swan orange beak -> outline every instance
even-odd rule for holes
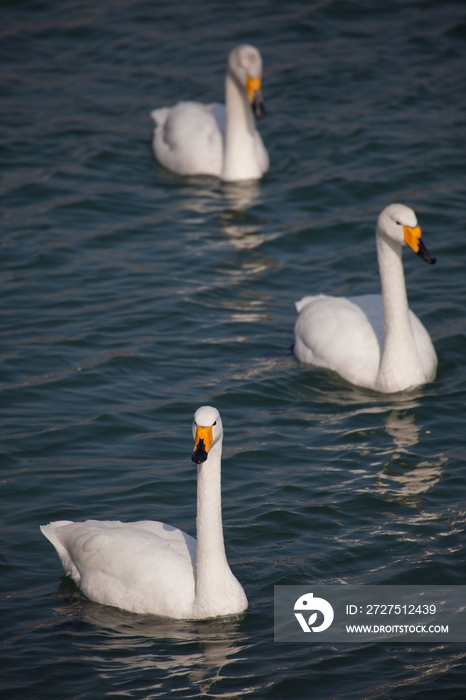
[[[261,78],[252,78],[247,76],[245,84],[246,92],[254,114],[257,119],[265,115],[265,111],[261,90]]]
[[[417,254],[419,250],[419,242],[421,238],[422,233],[419,224],[415,227],[403,226],[404,238],[406,244]]]
[[[404,238],[406,244],[427,263],[432,264],[436,263],[436,258],[429,251],[423,242],[421,237],[422,235],[421,229],[419,225],[415,226],[416,227],[403,226]]]
[[[201,464],[207,460],[208,454],[213,438],[213,430],[212,426],[206,427],[200,426],[196,426],[196,431],[194,443],[194,451],[191,458],[196,464]]]

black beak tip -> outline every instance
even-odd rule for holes
[[[265,116],[266,112],[264,105],[264,103],[259,99],[255,97],[252,103],[252,108],[254,116],[259,119]]]
[[[431,254],[426,250],[421,251],[418,252],[419,257],[425,262],[431,265],[435,264],[437,259],[436,257]]]
[[[419,249],[417,253],[420,258],[427,263],[432,265],[436,263],[436,256],[432,255],[425,245],[421,239],[419,242]]]
[[[207,459],[207,454],[204,443],[203,439],[200,439],[196,448],[191,457],[191,459],[194,463],[199,464],[204,463]]]

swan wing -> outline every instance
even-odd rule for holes
[[[295,304],[299,313],[295,326],[295,339],[294,352],[299,361],[334,370],[349,382],[362,386],[370,387],[374,384],[380,361],[380,350],[379,339],[365,310],[358,303],[343,297],[333,297],[325,295],[307,296]],[[375,314],[375,300],[371,311]]]
[[[213,103],[207,106],[211,114],[217,122],[222,137],[223,145],[225,140],[226,120],[226,110],[224,104],[217,103]]]
[[[101,603],[140,613],[149,613],[179,618],[185,618],[191,616],[194,603],[194,574],[196,562],[196,540],[182,531],[159,522],[145,521],[130,523],[115,521],[89,521],[83,522],[59,521],[40,528],[55,547],[65,570],[89,599]]]
[[[349,297],[348,300],[357,305],[363,312],[370,324],[377,338],[380,348],[383,348],[384,338],[384,327],[383,304],[383,300],[381,294],[371,294],[369,295],[361,295]]]
[[[181,102],[171,108],[164,107],[153,111],[151,115],[156,124],[152,143],[155,156],[160,163],[170,170],[182,175],[190,175],[203,174],[221,177],[223,165],[224,143],[222,128],[221,105],[205,105],[193,102]],[[223,114],[223,131],[225,119]]]

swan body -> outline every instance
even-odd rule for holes
[[[321,294],[305,297],[295,304],[299,314],[295,326],[295,339],[294,352],[299,361],[334,370],[350,383],[382,392],[389,393],[410,389],[433,380],[436,374],[437,356],[428,332],[414,313],[409,310],[401,256],[402,245],[406,243],[426,262],[433,264],[435,260],[422,241],[420,228],[413,210],[403,204],[393,204],[384,209],[378,219],[376,230],[377,251],[382,291],[382,295],[365,295],[346,298],[329,296]]]
[[[251,45],[240,45],[229,54],[225,82],[225,106],[217,103],[205,105],[197,102],[180,102],[172,107],[163,107],[152,111],[151,115],[156,124],[152,143],[155,156],[164,167],[181,175],[213,175],[225,181],[260,179],[269,166],[269,158],[259,133],[256,128],[254,116],[259,117],[264,113],[261,91],[262,61],[259,51]]]
[[[146,613],[181,619],[199,619],[234,614],[244,611],[248,604],[244,590],[231,571],[226,558],[222,530],[220,477],[223,428],[219,413],[215,408],[204,406],[195,412],[193,427],[195,450],[191,459],[198,464],[197,540],[181,530],[157,521],[124,522],[89,520],[85,522],[56,521],[40,528],[54,546],[65,571],[90,600],[138,613]]]

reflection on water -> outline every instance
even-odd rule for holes
[[[397,448],[401,450],[414,445],[418,443],[420,428],[416,425],[414,414],[409,414],[403,411],[394,408],[384,419],[385,427],[386,431],[393,439]]]
[[[260,195],[260,185],[258,181],[246,181],[248,182],[224,183],[223,186],[223,193],[232,208],[237,211],[243,211],[258,203]]]
[[[264,243],[264,237],[258,233],[258,226],[254,225],[246,225],[230,224],[222,222],[222,230],[230,239],[230,241],[236,249],[253,249]],[[224,221],[227,217],[225,213],[222,217]]]
[[[182,205],[185,210],[189,210],[199,214],[206,214],[218,212],[226,207],[234,211],[241,212],[245,216],[244,211],[258,203],[260,199],[260,186],[258,182],[254,181],[231,183],[221,183],[210,177],[197,176],[186,178],[181,192],[182,196]]]
[[[347,398],[351,403],[356,395],[367,404],[345,413],[335,412],[300,412],[299,417],[309,423],[317,423],[327,434],[340,432],[340,423],[346,425],[349,418],[355,426],[360,415],[366,418],[364,431],[357,426],[344,433],[348,448],[354,447],[363,457],[378,458],[376,462],[371,462],[371,467],[376,465],[380,468],[376,476],[376,488],[379,493],[401,499],[409,498],[413,501],[412,505],[419,505],[421,495],[429,491],[442,477],[447,457],[438,454],[434,459],[415,462],[414,453],[410,449],[419,443],[423,425],[416,423],[415,409],[421,404],[411,399],[401,398],[395,402],[391,396],[389,405],[380,402],[380,396],[374,395],[379,405],[367,405],[369,396],[365,396],[359,388],[348,389]],[[383,431],[394,441],[389,445],[383,445],[381,449],[364,449],[370,442],[370,436],[381,431],[383,421]],[[336,445],[324,448],[328,450],[341,448],[341,442]],[[343,404],[343,394],[340,388],[336,393]],[[327,391],[327,401],[330,394],[333,403],[334,394]],[[370,415],[377,417],[374,421],[367,420]],[[389,454],[389,462],[383,459]],[[381,421],[379,415],[384,414]],[[320,390],[323,397],[324,392]]]
[[[378,473],[377,478],[377,489],[380,493],[387,494],[391,494],[401,498],[412,497],[417,497],[429,491],[442,477],[443,468],[447,460],[445,456],[440,456],[436,462],[422,461],[413,466],[404,460],[397,459],[384,466]],[[415,499],[416,503],[420,499]]]
[[[392,399],[389,404],[380,403],[380,395],[375,395],[378,405],[373,405],[369,402],[371,397],[364,394],[362,389],[356,387],[349,392],[345,403],[341,390],[337,392],[337,398],[335,402],[335,394],[327,392],[327,402],[331,398],[332,403],[343,404],[353,403],[356,398],[365,405],[352,410],[347,410],[343,413],[339,412],[321,415],[317,413],[313,416],[308,416],[309,421],[319,415],[319,420],[328,425],[336,425],[342,422],[346,422],[348,418],[357,419],[361,416],[365,416],[387,414],[382,418],[385,428],[385,432],[392,438],[398,451],[402,452],[418,443],[420,428],[415,421],[415,414],[410,412],[419,406],[418,402],[411,400],[401,400],[394,403]],[[380,424],[380,418],[371,424],[373,429],[377,429]],[[361,434],[360,428],[353,431]],[[372,423],[366,421],[367,426]],[[323,391],[319,390],[322,397]]]
[[[249,182],[225,183],[223,189],[223,193],[229,205],[220,215],[222,231],[227,237],[236,250],[246,250],[256,248],[268,240],[275,238],[277,234],[263,234],[263,225],[270,222],[258,218],[247,212],[247,210],[260,202],[260,184],[256,181]]]
[[[189,681],[199,685],[198,689],[201,696],[207,692],[212,698],[217,696],[212,686],[224,677],[222,673],[226,666],[243,659],[238,654],[245,649],[246,637],[238,631],[243,615],[202,621],[175,620],[147,615],[138,615],[107,606],[96,604],[84,599],[71,581],[64,578],[60,590],[74,612],[75,618],[94,627],[96,633],[91,635],[86,631],[75,635],[75,642],[87,655],[91,654],[99,672],[103,675],[128,674],[133,678],[151,671],[152,680],[159,677],[155,670],[163,671],[162,678],[185,676]],[[159,690],[157,685],[145,689],[152,691]],[[58,615],[63,616],[63,610],[57,610]]]
[[[417,387],[407,392],[403,392],[398,395],[382,395],[377,392],[350,384],[341,379],[335,372],[326,369],[311,367],[310,371],[319,382],[313,381],[312,386],[306,385],[306,392],[312,391],[312,400],[319,403],[326,402],[331,398],[332,403],[346,407],[355,404],[363,404],[374,407],[374,412],[384,412],[391,409],[406,410],[419,406],[419,401],[425,398],[425,387]]]
[[[440,456],[434,461],[423,460],[414,466],[410,457],[408,448],[418,444],[420,431],[422,426],[416,425],[414,413],[407,412],[405,408],[413,408],[419,405],[413,402],[410,406],[406,405],[402,408],[393,408],[384,418],[385,430],[393,438],[397,451],[392,457],[389,463],[384,466],[378,474],[377,487],[380,493],[391,493],[401,498],[411,497],[418,497],[431,489],[439,480],[442,476],[442,470],[447,458]],[[420,498],[415,498],[416,503]],[[405,453],[402,458],[401,453]]]
[[[275,239],[279,234],[275,232],[266,234],[262,232],[263,226],[271,221],[253,215],[247,210],[261,202],[261,196],[260,184],[254,181],[231,183],[218,183],[209,178],[199,176],[186,179],[187,184],[182,191],[183,195],[182,206],[183,210],[188,213],[184,218],[184,223],[193,225],[206,224],[209,215],[218,214],[220,218],[220,226],[222,231],[236,250],[246,250],[256,248],[266,241]]]
[[[224,210],[221,215],[221,227],[222,231],[228,238],[231,244],[238,250],[251,250],[259,246],[266,241],[268,237],[264,233],[260,233],[261,227],[261,222],[255,221],[253,217],[241,211],[231,210]]]

